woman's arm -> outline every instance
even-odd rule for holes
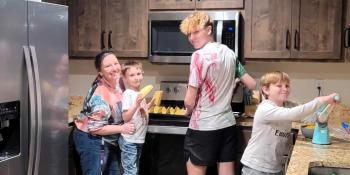
[[[93,131],[89,132],[93,135],[109,135],[118,133],[129,134],[133,134],[135,130],[135,127],[133,123],[126,123],[122,125],[106,125],[95,131]]]

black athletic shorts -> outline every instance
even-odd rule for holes
[[[190,160],[194,165],[203,166],[208,166],[220,162],[230,162],[235,160],[236,155],[235,148],[237,141],[237,136],[236,125],[229,127],[217,130],[209,131],[200,131],[196,130],[188,129],[185,137],[184,146],[184,155],[186,161]]]

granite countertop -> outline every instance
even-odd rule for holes
[[[69,110],[68,119],[68,123],[72,123],[74,120],[79,114],[82,108],[83,100],[84,102],[84,97],[82,96],[70,96],[69,99]]]
[[[286,175],[307,175],[310,167],[321,166],[331,167],[350,168],[350,134],[346,135],[340,134],[331,128],[340,128],[340,122],[345,121],[350,122],[350,106],[340,105],[335,107],[330,116],[329,120],[328,125],[330,129],[331,141],[331,145],[320,145],[312,144],[310,139],[305,138],[301,133],[299,123],[299,131],[297,139],[292,152],[290,161],[288,166]]]
[[[309,167],[320,166],[338,167],[349,168],[350,166],[350,141],[339,139],[331,136],[331,145],[320,145],[312,144],[310,139],[305,139],[303,136],[299,135],[294,146],[293,150],[286,174],[289,175],[307,175]]]

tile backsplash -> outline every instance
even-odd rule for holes
[[[337,92],[341,95],[343,103],[349,105],[350,103],[350,63],[316,63],[294,62],[248,62],[245,66],[250,75],[258,80],[265,72],[276,70],[280,70],[288,73],[291,79],[291,84],[292,90],[290,100],[300,103],[303,103],[313,98],[318,95],[317,85],[321,87],[321,94],[325,95],[333,92]],[[187,81],[189,70],[189,65],[154,65],[145,60],[139,60],[142,62],[145,74],[144,76],[143,85],[152,84],[155,86],[154,90],[159,90],[161,81]],[[94,67],[93,59],[89,60],[84,60],[70,59],[69,87],[71,96],[79,95],[86,96],[87,91],[96,75],[96,71]]]

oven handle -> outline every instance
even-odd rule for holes
[[[222,43],[222,39],[223,27],[223,21],[221,20],[219,20],[216,27],[216,42],[221,43]],[[212,32],[214,32],[213,30]]]
[[[185,135],[187,131],[188,127],[174,126],[166,126],[152,125],[148,125],[147,133],[164,134],[168,134],[181,135]]]

